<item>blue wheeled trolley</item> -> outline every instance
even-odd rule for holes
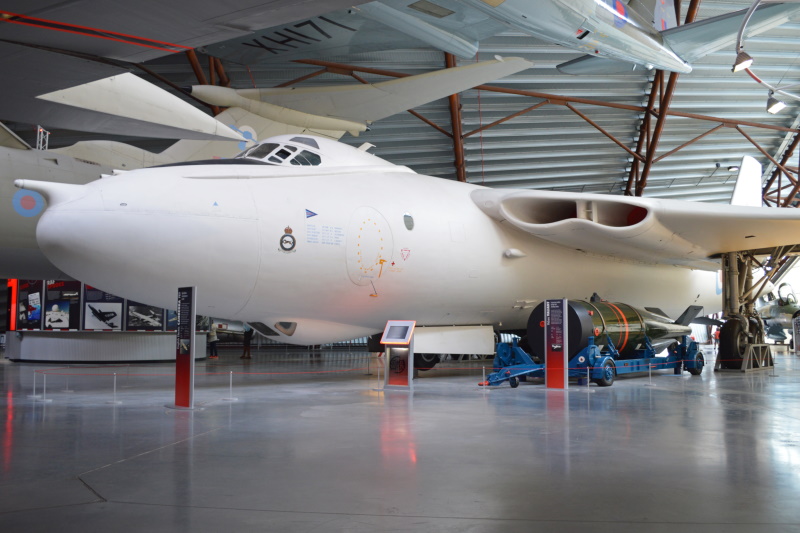
[[[589,343],[570,360],[568,366],[568,377],[584,379],[588,376],[599,386],[611,386],[617,375],[639,372],[645,372],[649,369],[672,369],[677,376],[685,370],[694,375],[700,375],[705,365],[704,357],[696,342],[688,336],[684,336],[669,348],[667,357],[656,357],[656,352],[647,338],[642,348],[636,350],[633,357],[621,358],[610,337],[606,336],[607,343],[602,349],[596,345],[594,337],[589,337]],[[498,343],[492,372],[482,386],[498,386],[507,380],[512,388],[517,387],[520,381],[530,377],[544,378],[545,365],[537,362],[514,341],[510,343]]]

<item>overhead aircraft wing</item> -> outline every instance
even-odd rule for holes
[[[670,264],[709,270],[719,270],[717,259],[720,254],[736,251],[768,249],[778,246],[800,244],[800,212],[794,209],[736,206],[678,201],[661,199],[506,189],[480,189],[472,192],[472,199],[480,209],[500,223],[514,227],[542,239],[584,252],[640,262]]]
[[[665,41],[674,52],[687,62],[691,63],[709,54],[725,48],[731,48],[732,58],[738,32],[741,26],[746,10],[734,12],[666,30],[661,33]],[[787,22],[800,13],[800,4],[796,2],[776,4],[764,4],[755,11],[748,22],[744,38],[755,36]]]
[[[365,0],[238,0],[231,2],[198,2],[191,0],[142,0],[132,3],[91,0],[67,0],[56,2],[42,0],[6,1],[0,9],[0,68],[9,75],[3,76],[3,89],[0,101],[0,119],[67,129],[152,137],[181,138],[191,137],[193,132],[128,117],[118,118],[101,112],[85,110],[37,99],[39,95],[61,90],[128,72],[132,64],[253,33],[262,28],[290,22],[361,3]],[[204,133],[193,138],[208,138]]]
[[[294,88],[237,91],[223,87],[207,86],[195,86],[192,91],[202,98],[204,89],[212,93],[247,95],[268,100],[275,107],[276,101],[288,111],[294,109],[324,117],[334,117],[352,121],[371,122],[469,88],[528,68],[532,63],[518,58],[506,58],[412,76],[375,84],[309,88]],[[59,153],[123,170],[168,163],[233,156],[247,146],[247,142],[180,140],[158,155],[136,147],[113,141],[83,141],[71,146],[53,150]],[[329,130],[316,127],[292,125],[268,118],[234,106],[227,109],[216,117],[218,121],[241,134],[250,142],[273,136],[292,133],[318,135],[337,140],[344,134],[344,130]],[[232,105],[225,102],[217,102],[221,105]]]
[[[664,30],[661,34],[666,44],[682,59],[690,64],[714,52],[727,48],[733,50],[740,27],[747,10],[735,12]],[[556,66],[559,71],[566,74],[581,75],[604,75],[637,74],[647,72],[643,67],[620,61],[599,56],[586,55]],[[748,23],[744,37],[755,36],[787,22],[800,15],[800,2],[774,4],[764,4],[756,10]]]
[[[32,148],[28,144],[2,123],[0,121],[0,147],[27,150]]]
[[[452,53],[463,58],[472,58],[477,52],[478,42],[508,29],[506,25],[457,0],[438,0],[434,2],[410,2],[406,0],[382,0],[320,15],[315,17],[307,16],[292,23],[274,23],[257,32],[204,47],[209,54],[236,63],[245,64],[302,58],[328,57],[386,50],[429,46]]]
[[[478,85],[503,78],[531,67],[532,63],[523,59],[511,57],[494,60],[371,84],[356,84],[322,87],[247,89],[236,91],[242,96],[312,114],[361,122],[372,122],[421,105],[468,89]]]

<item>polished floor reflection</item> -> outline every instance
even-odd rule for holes
[[[0,531],[235,532],[516,531],[701,532],[800,531],[800,356],[779,351],[776,370],[751,373],[715,373],[708,367],[700,377],[655,373],[649,386],[648,377],[620,378],[611,388],[571,388],[569,392],[546,392],[540,383],[523,383],[517,388],[479,389],[482,362],[445,363],[417,379],[413,398],[401,392],[381,393],[377,360],[362,352],[258,352],[249,363],[224,350],[218,361],[198,363],[194,412],[165,408],[172,402],[173,370],[170,364],[133,366],[49,366],[0,362],[3,390],[0,402]]]

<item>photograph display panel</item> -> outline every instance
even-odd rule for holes
[[[19,280],[18,291],[17,328],[21,330],[40,330],[42,326],[43,280]]]
[[[123,307],[124,299],[95,288],[89,285],[85,285],[84,292],[84,330],[93,331],[121,331],[123,322]]]
[[[164,309],[159,307],[152,306],[129,300],[126,303],[126,331],[163,331],[164,327]]]
[[[44,311],[44,330],[78,330],[80,326],[80,305],[81,283],[77,281],[46,280]]]

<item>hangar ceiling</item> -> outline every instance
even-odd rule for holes
[[[595,100],[624,108],[573,103],[553,102],[476,133],[469,133],[538,104],[544,99],[473,89],[460,95],[466,180],[493,187],[532,188],[565,191],[625,194],[651,90],[656,73],[607,76],[570,76],[556,71],[556,65],[581,55],[565,48],[546,43],[521,33],[508,32],[482,42],[476,61],[499,56],[520,56],[533,62],[535,67],[490,85],[577,99]],[[728,203],[737,173],[728,167],[739,166],[742,156],[751,155],[764,165],[763,181],[769,181],[775,168],[769,157],[779,161],[796,134],[790,130],[798,127],[798,105],[789,100],[789,107],[776,116],[766,113],[767,90],[743,72],[732,74],[733,48],[719,51],[694,64],[694,72],[679,76],[669,110],[677,114],[667,117],[655,156],[660,157],[699,137],[696,141],[652,165],[644,196]],[[357,138],[346,134],[342,140],[349,144],[373,143],[375,154],[422,173],[456,180],[453,139],[407,112],[381,121]],[[755,59],[754,72],[774,85],[800,83],[800,23],[790,23],[746,41],[746,49]],[[324,58],[332,63],[415,74],[445,67],[445,55],[439,51],[424,48]],[[235,88],[276,86],[320,70],[319,66],[289,62],[264,65],[223,65]],[[185,55],[177,54],[146,63],[150,69],[179,86],[198,83]],[[750,6],[750,1],[702,0],[696,21]],[[450,103],[445,99],[417,108],[417,113],[450,132]],[[352,77],[328,72],[301,82],[302,86],[341,83],[360,83]],[[52,130],[51,147],[66,145],[98,135]],[[165,147],[164,141],[114,138],[155,150]],[[9,126],[31,143],[34,135],[30,126],[14,123]],[[356,75],[369,82],[387,78],[363,70]],[[680,114],[706,115],[721,120],[697,120]],[[782,203],[791,187],[787,177],[783,177]],[[752,122],[772,127],[736,126],[735,122]],[[689,1],[683,1],[682,20],[687,16]],[[794,156],[787,166],[797,169]]]

